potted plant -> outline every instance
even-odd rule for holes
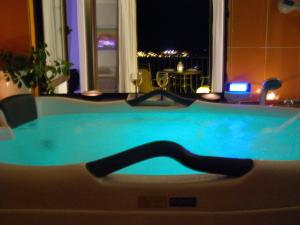
[[[34,93],[39,93],[38,89],[39,90],[47,94],[53,94],[54,92],[55,86],[53,81],[59,77],[63,76],[66,81],[69,77],[69,70],[71,65],[68,61],[59,59],[52,62],[48,60],[50,54],[47,49],[47,45],[44,44],[37,48],[32,47],[28,56],[24,55],[16,55],[9,52],[2,51],[0,54],[0,59],[2,62],[2,67],[1,69],[5,72],[7,81],[11,80],[15,83],[20,87],[24,84],[27,88],[31,88]]]

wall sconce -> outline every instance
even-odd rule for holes
[[[274,100],[272,101],[276,100],[279,100],[279,96],[277,95],[273,92],[269,92],[268,94],[267,92],[266,100],[272,100],[270,101]]]
[[[259,100],[259,104],[261,105],[265,105],[266,101],[267,100],[272,100],[267,97],[269,95],[269,98],[275,98],[273,100],[278,100],[279,97],[276,99],[276,96],[274,92],[269,92],[268,94],[268,91],[273,90],[275,90],[281,87],[282,85],[282,83],[280,79],[276,78],[270,78],[265,81],[264,81],[261,92]]]

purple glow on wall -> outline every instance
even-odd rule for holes
[[[79,72],[80,68],[79,49],[78,38],[78,34],[77,15],[77,1],[71,0],[66,0],[67,20],[67,24],[70,29],[71,29],[71,33],[67,35],[68,41],[68,51],[69,61],[73,64],[72,68],[77,69]]]

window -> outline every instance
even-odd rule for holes
[[[165,69],[176,69],[176,65],[181,61],[184,65],[184,69],[193,69],[201,71],[201,76],[199,81],[194,83],[194,92],[198,86],[205,85],[210,85],[210,80],[211,32],[211,0],[184,0],[166,0],[162,1],[156,0],[137,0],[137,23],[139,62],[139,66],[150,65],[152,76],[154,78],[157,71]]]

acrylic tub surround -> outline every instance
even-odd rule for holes
[[[28,224],[52,224],[58,221],[62,224],[81,224],[87,221],[91,224],[97,224],[97,218],[112,224],[198,224],[202,222],[206,224],[238,224],[251,218],[251,224],[278,224],[279,220],[287,224],[299,220],[300,200],[299,192],[300,186],[300,143],[300,110],[283,108],[216,104],[197,102],[185,108],[151,107],[131,107],[124,101],[104,103],[96,103],[60,98],[41,97],[36,99],[39,118],[13,129],[15,139],[1,140],[0,145],[0,165],[1,187],[0,217],[8,224],[16,224],[23,219]],[[203,174],[184,167],[174,160],[163,157],[154,158],[123,169],[114,174],[98,178],[87,170],[85,163],[115,154],[124,150],[147,143],[163,140],[175,142],[197,155],[238,158],[250,158],[254,160],[253,168],[243,176],[235,178],[222,175]],[[39,223],[35,223],[33,218],[48,218]]]

